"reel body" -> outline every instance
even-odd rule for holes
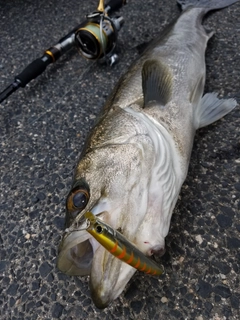
[[[75,34],[75,41],[78,48],[83,57],[88,59],[95,60],[99,59],[104,58],[107,63],[111,65],[116,61],[112,59],[117,57],[117,55],[113,53],[116,47],[118,33],[123,25],[124,21],[121,16],[115,18],[111,18],[107,15],[106,10],[103,12],[94,12],[86,16],[87,20],[85,25],[77,30]]]
[[[79,48],[81,53],[85,58],[93,60],[99,59],[113,52],[116,46],[117,34],[123,24],[123,20],[122,17],[112,19],[106,18],[101,16],[100,22],[91,19],[85,26],[77,30],[75,37],[76,43]]]

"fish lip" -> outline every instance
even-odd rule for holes
[[[132,267],[114,256],[109,252],[102,246],[98,246],[100,247],[96,250],[91,269],[89,285],[90,289],[91,297],[93,302],[98,309],[104,309],[120,296],[129,281],[133,275],[137,270]]]
[[[103,309],[107,307],[121,294],[122,290],[121,289],[119,293],[119,290],[115,291],[115,287],[116,283],[112,285],[112,286],[111,290],[104,291],[104,286],[101,284],[98,286],[93,285],[94,279],[91,272],[90,276],[89,285],[90,290],[91,298],[95,306],[99,309]]]
[[[103,309],[107,307],[118,295],[115,294],[119,292],[116,289],[116,284],[118,283],[121,267],[122,261],[119,260],[107,251],[101,244],[95,252],[95,255],[93,259],[90,276],[89,282],[89,286],[92,300],[95,305],[98,309]],[[93,241],[97,241],[94,239],[93,237]]]
[[[101,282],[98,286],[94,285],[93,286],[94,278],[92,277],[92,273],[91,271],[89,285],[90,290],[91,298],[95,306],[99,309],[103,309],[107,307],[115,300],[119,297],[124,290],[130,279],[134,274],[136,271],[135,269],[129,266],[132,269],[130,273],[126,276],[126,281],[123,281],[116,275],[117,280],[115,284],[112,285],[110,289],[104,290],[104,280],[102,286]],[[120,261],[119,261],[119,263],[124,263]],[[119,283],[119,279],[120,281],[120,286]],[[114,259],[116,259],[115,256]]]
[[[98,290],[96,290],[92,284],[91,278],[90,276],[90,281],[89,283],[91,298],[95,306],[99,309],[103,309],[109,306],[114,299],[110,298],[110,296],[104,296],[100,294]]]

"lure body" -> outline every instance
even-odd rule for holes
[[[102,221],[90,212],[85,213],[85,218],[89,220],[89,225],[86,230],[107,250],[113,255],[117,258],[121,260],[135,268],[140,271],[144,272],[148,274],[157,276],[162,274],[164,272],[162,268],[158,266],[155,262],[146,256],[132,244],[119,232],[110,227],[110,226]]]

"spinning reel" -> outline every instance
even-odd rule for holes
[[[126,1],[116,1],[112,0],[105,8],[102,0],[100,2],[97,11],[87,15],[87,21],[82,28],[81,26],[76,32],[75,35],[76,46],[77,45],[81,53],[85,58],[94,60],[103,58],[110,66],[117,61],[117,56],[114,50],[116,46],[117,38],[118,33],[122,26],[124,21],[122,17],[111,18],[108,14],[113,10],[113,3],[115,8],[122,5],[126,3]]]

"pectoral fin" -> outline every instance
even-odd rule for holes
[[[168,67],[164,64],[159,61],[155,60],[148,60],[143,64],[142,75],[142,83],[144,99],[144,108],[148,106],[153,101],[163,106],[164,106],[170,101],[172,93],[172,75]]]

